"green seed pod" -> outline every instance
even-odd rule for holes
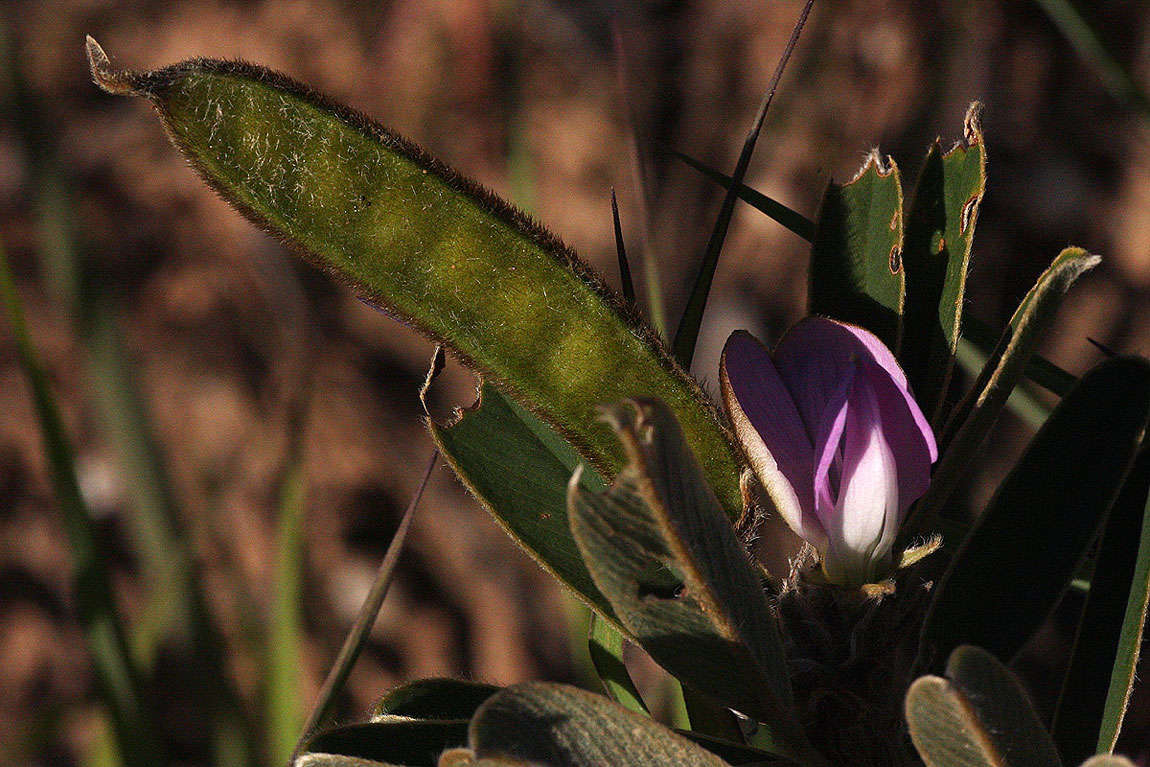
[[[308,260],[352,286],[360,296],[443,345],[560,431],[592,465],[611,477],[624,463],[615,435],[596,418],[596,405],[638,397],[659,399],[670,407],[725,509],[734,516],[740,509],[739,461],[718,412],[694,380],[675,363],[663,344],[592,270],[555,237],[518,210],[443,165],[415,145],[347,107],[335,103],[283,75],[246,63],[196,59],[144,74],[113,70],[103,50],[89,37],[88,51],[94,79],[107,92],[143,96],[156,108],[171,138],[210,185],[257,225],[288,243]]]

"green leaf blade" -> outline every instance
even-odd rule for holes
[[[1009,661],[1048,615],[1069,584],[1100,528],[1131,466],[1150,417],[1150,362],[1121,356],[1104,362],[1086,374],[1058,406],[996,493],[955,556],[935,592],[923,626],[920,656],[930,666],[959,644],[976,644]]]
[[[406,717],[416,719],[441,720],[469,719],[483,702],[501,689],[494,685],[464,680],[444,678],[428,678],[403,685],[389,692],[372,708],[372,721],[383,720],[389,717]]]
[[[307,752],[317,754],[330,754],[364,760],[415,767],[435,767],[440,753],[447,749],[463,746],[467,743],[468,720],[422,720],[395,718],[387,721],[376,721],[340,727],[323,732],[310,739],[305,747]]]
[[[628,710],[649,715],[649,711],[631,677],[625,665],[624,656],[625,639],[620,632],[597,615],[592,613],[589,640],[589,652],[591,660],[608,696],[614,701]]]
[[[462,412],[456,422],[445,427],[428,420],[431,435],[456,474],[506,532],[549,573],[593,609],[618,625],[611,603],[596,587],[571,532],[567,510],[567,483],[580,463],[578,455],[558,434],[489,384],[483,385],[477,405]],[[606,486],[593,470],[583,471],[583,482],[591,489],[601,489]]]
[[[306,715],[301,704],[299,692],[299,669],[303,628],[301,610],[304,570],[304,517],[306,506],[306,480],[300,455],[292,454],[285,470],[281,485],[276,550],[276,567],[272,609],[269,617],[265,650],[265,720],[268,755],[272,763],[279,764],[289,759],[297,743],[300,729]]]
[[[745,185],[739,185],[738,190],[739,199],[764,214],[801,238],[810,241],[814,240],[816,224],[804,215],[756,190]],[[726,189],[730,188],[732,181],[731,177],[681,152],[672,150],[670,154]]]
[[[913,743],[928,767],[1060,767],[1061,761],[1028,696],[1016,677],[990,653],[980,648],[967,645],[957,648],[949,658],[945,678],[934,676],[921,677],[912,684],[906,697],[906,715]]]
[[[944,155],[937,140],[927,156],[906,216],[903,261],[906,283],[906,291],[900,360],[924,413],[938,425],[960,332],[967,273],[977,216],[985,186],[986,157],[979,119],[981,105],[973,104],[966,117],[963,140]]]
[[[516,763],[569,765],[573,767],[612,765],[619,767],[649,767],[653,765],[681,765],[685,767],[722,767],[727,763],[708,751],[647,717],[627,710],[600,696],[560,684],[532,682],[508,688],[492,698],[480,708],[471,724],[469,744],[480,760],[501,758]]]
[[[810,303],[809,312],[862,326],[874,333],[890,348],[896,348],[900,334],[904,293],[902,188],[897,166],[888,157],[886,165],[876,153],[872,153],[854,178],[845,184],[830,183],[824,196],[811,252]]]
[[[964,401],[958,405],[940,439],[942,457],[933,475],[930,488],[916,514],[918,529],[927,524],[943,509],[965,476],[1015,388],[1021,381],[1038,345],[1053,322],[1067,292],[1079,277],[1097,265],[1101,260],[1079,248],[1066,248],[1043,273],[1018,307],[1006,331],[996,346]]]
[[[776,618],[769,608],[758,575],[702,477],[668,410],[653,402],[630,402],[611,407],[606,412],[633,460],[606,493],[588,492],[573,484],[568,498],[572,531],[599,589],[610,599],[621,622],[652,657],[685,684],[768,725],[782,747],[802,755],[808,746],[793,718],[791,689]]]
[[[594,418],[596,404],[634,396],[657,396],[672,408],[730,515],[740,512],[739,462],[715,408],[694,380],[677,365],[661,342],[623,308],[621,300],[569,249],[523,214],[435,160],[409,142],[346,107],[331,102],[284,76],[252,65],[198,59],[146,74],[112,72],[98,45],[90,44],[94,75],[106,90],[144,95],[155,106],[172,138],[208,182],[253,222],[291,243],[304,257],[353,286],[360,295],[413,326],[504,387],[572,442],[589,462],[611,476],[624,459],[611,432]]]
[[[1052,728],[1066,763],[1076,763],[1094,754],[1111,752],[1116,744],[1134,681],[1150,593],[1150,451],[1143,450],[1110,514],[1103,536],[1090,589],[1082,616]]]

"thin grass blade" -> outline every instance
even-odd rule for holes
[[[17,353],[31,389],[37,418],[49,464],[53,486],[61,510],[73,560],[73,585],[79,621],[83,630],[103,700],[108,706],[113,722],[117,750],[128,767],[144,767],[160,763],[161,747],[149,715],[149,706],[142,690],[141,677],[132,657],[106,565],[107,558],[77,480],[73,449],[65,431],[55,400],[28,336],[22,303],[15,288],[6,255],[0,245],[0,297],[16,343]]]
[[[768,110],[815,1],[807,0],[797,21],[772,78],[754,121],[746,137],[728,188],[717,217],[716,223],[704,252],[702,261],[672,345],[672,350],[676,358],[685,369],[690,370],[700,328],[719,259],[736,202]]]
[[[660,267],[654,248],[652,196],[646,143],[638,119],[632,105],[636,102],[631,98],[628,71],[628,59],[622,33],[615,18],[611,24],[616,80],[616,88],[625,120],[625,130],[631,141],[631,169],[636,191],[635,200],[638,207],[637,211],[643,234],[641,258],[638,262],[643,272],[649,318],[654,329],[661,338],[668,338],[664,291]]]
[[[313,709],[304,727],[293,756],[298,755],[306,741],[328,717],[367,640],[391,584],[416,509],[439,458],[439,453],[437,449],[432,454],[416,492],[403,517],[388,547],[374,581],[356,619],[321,689]]]
[[[746,185],[740,185],[737,189],[739,199],[767,216],[798,236],[809,242],[814,239],[816,225],[814,221],[780,202]],[[684,153],[674,150],[668,150],[671,155],[726,189],[731,188],[731,177]]]
[[[1139,110],[1145,115],[1150,115],[1150,98],[1145,90],[1136,83],[1129,73],[1109,52],[1097,34],[1069,0],[1036,0],[1036,2],[1070,42],[1079,54],[1096,72],[1111,96]]]
[[[289,759],[296,744],[305,715],[300,700],[300,680],[299,671],[302,655],[302,627],[303,582],[305,555],[304,519],[306,506],[306,480],[302,458],[298,450],[292,452],[280,483],[275,573],[272,596],[272,608],[268,623],[266,642],[265,703],[266,741],[270,762],[275,765],[283,764]]]

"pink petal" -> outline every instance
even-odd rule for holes
[[[864,364],[861,372],[876,395],[883,433],[896,459],[899,491],[899,520],[900,524],[909,506],[927,491],[931,479],[931,466],[937,457],[937,449],[932,432],[923,415],[913,400],[907,401],[905,395],[883,370],[869,364]]]
[[[867,366],[873,380],[885,377],[892,384],[878,389],[885,395],[893,392],[897,397],[883,397],[884,410],[897,407],[908,414],[922,440],[906,438],[905,443],[926,445],[931,463],[938,459],[937,448],[929,422],[913,398],[906,378],[893,355],[878,338],[863,328],[822,317],[812,316],[803,319],[787,332],[775,350],[774,360],[780,374],[794,398],[802,418],[808,423],[821,423],[822,409],[829,400],[838,382],[845,375],[853,360],[868,360],[873,366]]]
[[[857,378],[853,366],[841,380],[837,389],[831,396],[824,410],[822,420],[817,430],[815,440],[815,459],[814,490],[815,512],[825,529],[829,529],[833,517],[836,513],[837,499],[841,485],[843,463],[842,448],[843,435],[846,427],[848,405]]]
[[[814,513],[812,477],[814,456],[812,443],[789,392],[780,377],[766,347],[744,331],[737,331],[730,336],[724,348],[720,368],[720,382],[724,401],[737,435],[759,480],[784,519],[797,534],[818,547],[825,543],[825,534]]]
[[[829,542],[824,564],[828,577],[839,582],[868,582],[874,579],[877,563],[888,556],[899,521],[899,489],[895,454],[885,436],[878,396],[863,379],[853,389],[847,405],[842,445],[842,474],[835,513],[824,520]]]

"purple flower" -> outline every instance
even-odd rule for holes
[[[871,333],[859,327],[820,317],[808,317],[791,328],[772,353],[746,331],[735,332],[724,347],[720,376],[723,399],[739,439],[760,482],[790,528],[819,550],[827,579],[841,585],[861,585],[885,576],[891,567],[891,547],[908,507],[926,491],[938,449],[930,426],[910,392],[908,382],[892,353]]]

